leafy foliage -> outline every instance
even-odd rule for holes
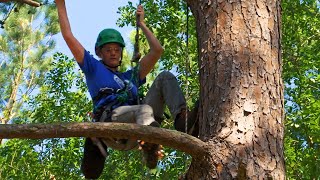
[[[288,179],[314,179],[319,178],[320,170],[320,110],[320,77],[319,73],[320,61],[320,34],[319,30],[320,22],[319,15],[320,17],[319,1],[315,0],[286,0],[282,2],[283,12],[283,38],[282,43],[283,49],[284,71],[283,75],[285,84],[286,115],[286,125],[285,153],[287,172]]]
[[[79,169],[83,148],[83,140],[78,138],[70,138],[66,139],[27,140],[8,140],[0,150],[0,154],[4,154],[0,159],[6,165],[1,174],[0,179],[47,179],[54,178],[78,179],[82,176]],[[79,71],[75,71],[75,64],[73,60],[68,58],[64,55],[58,53],[53,56],[54,60],[51,65],[45,77],[39,93],[33,97],[28,101],[29,105],[24,110],[21,117],[13,119],[13,123],[36,123],[71,122],[81,122],[86,120],[86,115],[91,109],[91,104],[87,96],[85,84],[83,80],[83,76]],[[10,159],[11,165],[7,164]]]
[[[189,25],[187,28],[187,20],[186,5],[184,1],[180,0],[179,1],[173,0],[162,1],[158,0],[156,1],[144,1],[143,4],[146,16],[145,20],[148,25],[153,31],[163,46],[165,50],[160,62],[160,70],[171,70],[176,74],[178,79],[181,83],[182,88],[188,96],[191,101],[190,104],[198,99],[199,95],[198,66],[197,44],[194,17],[189,12]],[[121,7],[118,9],[122,16],[118,21],[118,25],[122,27],[130,24],[134,26],[135,21],[134,12],[136,7],[129,1],[127,6]],[[186,43],[186,34],[188,30],[188,47]],[[142,37],[142,41],[146,41],[143,37]]]

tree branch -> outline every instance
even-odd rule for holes
[[[0,0],[0,2],[3,2],[16,1],[30,5],[30,6],[39,7],[41,4],[37,2],[30,0]]]
[[[138,139],[153,143],[160,144],[171,147],[184,152],[194,157],[204,156],[207,152],[207,144],[199,139],[182,132],[160,128],[126,123],[103,123],[98,122],[94,123],[68,123],[46,124],[10,124],[0,125],[0,138],[7,139],[17,138],[24,139],[37,139],[56,138],[79,137],[108,137],[126,139]]]
[[[39,3],[31,0],[20,0],[21,2],[27,4],[31,6],[38,7],[42,4]]]

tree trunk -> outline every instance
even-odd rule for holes
[[[281,67],[280,30],[281,23],[280,8],[280,1],[270,0],[245,1],[236,0],[232,1],[218,0],[214,1],[208,0],[187,0],[190,7],[196,19],[196,25],[198,38],[200,80],[201,107],[199,111],[200,131],[200,139],[211,145],[212,149],[206,157],[194,158],[185,179],[285,179],[285,175],[283,151],[283,140],[284,130],[283,126],[284,114],[282,71]]]

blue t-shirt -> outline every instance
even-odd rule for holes
[[[89,52],[85,50],[84,55],[84,60],[83,65],[79,65],[81,69],[85,75],[87,85],[92,99],[93,99],[98,95],[99,91],[105,88],[111,89],[115,92],[122,89],[126,88],[127,94],[131,94],[130,95],[125,102],[121,103],[121,105],[133,105],[137,103],[138,93],[138,87],[146,82],[146,79],[140,80],[137,85],[136,81],[136,77],[132,69],[122,73],[120,72],[114,72],[106,67],[103,63],[94,58]],[[94,101],[94,108],[100,107],[116,100],[117,100],[120,95],[115,93],[110,95],[109,95],[98,100]],[[119,107],[119,104],[115,105]],[[115,108],[117,107],[112,107]]]

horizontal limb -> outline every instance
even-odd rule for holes
[[[68,123],[46,124],[8,124],[0,125],[0,139],[10,139],[14,138],[27,139],[38,139],[57,138],[80,137],[109,137],[123,139],[130,139],[143,140],[152,143],[160,144],[174,148],[181,151],[185,152],[193,157],[197,157],[205,155],[208,151],[207,144],[199,139],[184,133],[174,130],[170,130],[166,129],[134,124],[124,123],[103,123],[98,122],[94,123]]]

